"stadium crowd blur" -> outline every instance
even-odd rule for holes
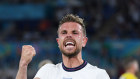
[[[0,0],[0,79],[14,79],[17,72],[21,51],[22,45],[29,44],[34,46],[36,50],[37,55],[33,59],[29,66],[28,71],[28,79],[32,79],[37,71],[39,62],[43,61],[43,60],[47,59],[51,60],[55,64],[61,61],[61,54],[58,48],[58,46],[55,38],[57,38],[57,30],[59,22],[64,15],[70,13],[78,15],[83,18],[84,18],[87,30],[87,37],[89,38],[87,46],[83,50],[83,58],[92,64],[102,68],[106,69],[112,79],[117,79],[124,71],[122,64],[124,59],[132,57],[136,59],[140,62],[140,23],[140,0]]]

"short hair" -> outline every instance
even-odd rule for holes
[[[60,26],[64,23],[69,22],[75,22],[81,25],[81,26],[83,30],[83,33],[86,37],[86,28],[84,23],[84,19],[83,19],[76,15],[71,14],[67,14],[67,15],[63,17],[61,21],[60,20],[58,29],[59,31]],[[58,33],[58,31],[56,32]]]

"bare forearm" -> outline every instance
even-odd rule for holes
[[[16,79],[27,79],[27,66],[19,66],[19,69],[17,74]]]
[[[33,57],[33,55],[34,57],[36,53],[34,47],[33,47],[30,45],[24,45],[22,48],[21,58],[20,61],[19,65],[19,69],[17,73],[16,79],[27,79],[27,67],[28,65],[31,61]]]

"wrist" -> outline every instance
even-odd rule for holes
[[[28,65],[25,61],[20,61],[19,67],[21,68],[25,68],[29,66]]]

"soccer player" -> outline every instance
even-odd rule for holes
[[[82,59],[82,48],[85,47],[88,39],[86,36],[86,31],[85,26],[83,22],[83,19],[78,16],[76,16],[72,14],[69,14],[62,18],[62,19],[59,24],[58,31],[58,38],[56,38],[58,45],[59,48],[62,54],[62,58],[63,62],[61,63],[55,64],[57,65],[51,64],[47,64],[40,68],[36,75],[35,75],[34,79],[110,79],[108,75],[104,69],[97,68],[96,66],[93,66],[86,61]],[[17,74],[16,79],[27,79],[27,67],[30,62],[35,54],[35,50],[32,46],[28,45],[24,45],[22,49],[22,53],[20,62],[19,67],[18,73]]]
[[[135,74],[137,74],[135,73],[139,70],[138,61],[134,59],[128,59],[125,63],[125,67],[124,65],[126,72],[124,74],[123,73],[119,79],[138,79]]]

